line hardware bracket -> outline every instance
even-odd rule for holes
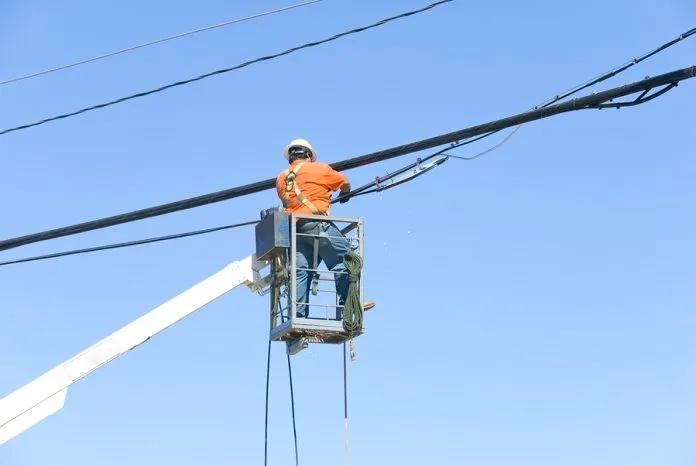
[[[450,158],[446,155],[437,158],[434,160],[424,164],[422,159],[418,158],[412,171],[403,175],[399,176],[394,175],[389,182],[379,185],[374,189],[377,191],[383,191],[392,188],[416,178],[424,174],[445,162]]]
[[[597,109],[614,108],[619,109],[625,107],[629,107],[643,104],[663,95],[678,86],[678,82],[673,82],[666,85],[651,94],[648,94],[655,88],[651,87],[645,90],[633,100],[620,102],[613,102],[613,98],[609,100],[610,103],[605,103],[589,106],[586,109]]]
[[[440,155],[434,154],[423,159],[419,158],[414,162],[402,168],[381,177],[376,177],[373,182],[367,184],[352,191],[346,196],[354,197],[387,190],[412,180],[424,174],[445,162],[449,159],[449,155]],[[331,203],[335,202],[341,197],[337,197]]]

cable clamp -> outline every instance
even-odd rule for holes
[[[375,177],[375,186],[378,191],[382,189],[382,186],[380,182],[380,177],[376,176],[378,177]]]

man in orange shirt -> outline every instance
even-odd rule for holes
[[[330,208],[330,197],[331,193],[340,189],[342,195],[350,193],[350,184],[345,176],[334,170],[327,164],[316,162],[316,154],[309,142],[303,139],[295,139],[285,147],[284,155],[290,164],[289,168],[277,176],[276,184],[277,193],[283,202],[283,206],[288,213],[301,213],[321,215],[328,215]],[[346,197],[339,202],[347,202]]]
[[[295,139],[284,148],[284,155],[290,166],[277,176],[276,190],[286,212],[321,215],[328,215],[331,204],[331,193],[340,190],[340,196],[350,193],[350,184],[346,177],[326,164],[316,162],[316,154],[310,143],[303,139]],[[328,269],[334,272],[336,289],[340,306],[344,304],[348,288],[348,278],[343,260],[344,255],[350,250],[349,242],[333,223],[306,219],[300,219],[295,230],[299,233],[321,234],[318,243],[318,259],[325,262]],[[296,295],[297,309],[297,317],[308,317],[308,301],[311,284],[309,271],[297,269],[296,278]],[[314,254],[314,237],[306,236],[296,236],[296,268],[312,268]],[[365,309],[373,307],[374,303],[364,303]],[[347,202],[348,196],[339,202]],[[337,308],[337,319],[341,315]]]

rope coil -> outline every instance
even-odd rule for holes
[[[348,334],[350,338],[351,354],[351,359],[353,362],[355,358],[353,338],[362,332],[364,310],[362,305],[358,283],[363,264],[363,259],[353,251],[350,251],[344,256],[343,261],[348,273],[348,289],[346,299],[343,310],[343,328]]]

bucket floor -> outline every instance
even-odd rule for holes
[[[273,339],[276,341],[295,341],[304,338],[311,343],[322,343],[339,344],[349,340],[348,334],[344,331],[297,328],[292,328],[277,337]]]

